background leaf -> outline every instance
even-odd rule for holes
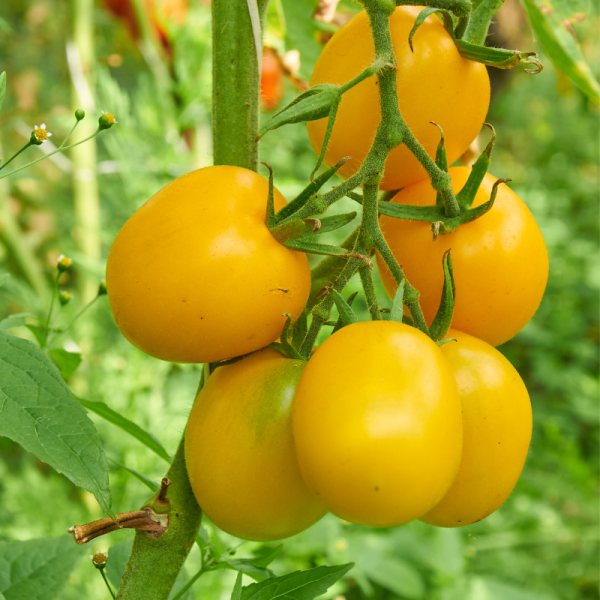
[[[243,588],[242,600],[273,600],[277,599],[294,600],[310,600],[324,593],[347,572],[353,567],[353,563],[343,565],[333,566],[322,566],[304,571],[299,571],[283,576],[269,579],[263,582],[254,584]]]
[[[60,376],[59,372],[44,353],[28,340],[20,339],[0,329],[0,434],[13,440],[80,486],[93,493],[105,512],[111,516],[107,461],[95,428],[82,407],[75,399]]]
[[[523,0],[523,4],[536,35],[544,49],[558,70],[565,74],[573,83],[578,88],[595,103],[600,104],[600,87],[586,61],[573,28],[573,23],[586,16],[581,10],[586,5],[576,0],[558,2],[557,0]]]
[[[75,372],[81,363],[82,357],[80,353],[74,352],[69,352],[63,349],[55,348],[48,351],[49,356],[54,364],[58,367],[62,377],[66,380]]]
[[[109,422],[124,430],[166,461],[171,462],[172,458],[167,452],[161,442],[151,434],[147,432],[133,422],[119,414],[104,403],[85,400],[77,397],[82,406],[91,411],[97,414]]]
[[[6,91],[6,73],[5,71],[0,74],[0,108],[1,110],[2,106]]]
[[[73,571],[87,550],[74,543],[71,537],[66,536],[58,538],[45,538],[22,541],[14,541],[0,542],[0,596],[8,600],[51,600],[57,597],[66,585]]]

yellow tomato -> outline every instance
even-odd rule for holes
[[[494,206],[488,213],[476,220],[460,226],[454,233],[440,236],[433,242],[430,223],[382,217],[380,222],[383,233],[395,257],[403,267],[409,281],[420,293],[420,303],[427,321],[431,323],[439,306],[443,285],[442,256],[451,248],[456,290],[456,297],[452,326],[496,346],[506,342],[519,332],[532,317],[540,304],[547,282],[549,266],[547,250],[542,234],[527,206],[510,188],[503,184],[499,188]],[[436,194],[427,180],[405,188],[394,197],[392,202],[407,205],[430,206],[435,204]],[[476,195],[473,206],[478,206],[488,201],[496,178],[487,173]],[[467,180],[471,169],[463,167],[450,168],[453,189],[458,192]],[[377,259],[383,283],[389,295],[394,296],[396,283],[379,255]]]
[[[296,319],[305,306],[310,288],[310,269],[305,255],[287,248],[275,240],[265,224],[268,189],[268,182],[256,173],[239,167],[217,166],[198,170],[178,178],[159,191],[128,220],[115,239],[108,258],[107,271],[107,287],[111,308],[119,329],[131,343],[152,356],[173,362],[215,362],[255,351],[274,341],[281,333],[288,312]],[[275,210],[285,206],[285,198],[275,189]]]
[[[452,39],[436,16],[430,16],[420,27],[413,38],[414,52],[409,49],[408,38],[416,18],[423,7],[398,7],[390,19],[391,36],[398,64],[397,83],[399,106],[406,123],[431,157],[434,157],[440,137],[439,131],[430,121],[438,124],[444,129],[449,165],[461,156],[476,136],[484,123],[490,100],[490,85],[485,65],[461,58]],[[371,146],[381,118],[379,88],[376,77],[371,77],[344,93],[325,157],[325,163],[330,167],[346,156],[352,157],[338,172],[346,179],[357,171]],[[323,50],[317,62],[310,81],[311,86],[324,83],[345,84],[360,73],[375,60],[374,48],[367,15],[363,10],[338,30]],[[398,189],[426,178],[427,173],[406,146],[402,145],[392,151],[387,160],[381,188],[388,190]],[[328,119],[308,122],[309,137],[315,152],[320,153]]]
[[[362,525],[379,526],[399,525],[420,517],[438,503],[454,480],[460,462],[462,443],[462,429],[459,398],[452,372],[440,349],[426,335],[407,325],[386,321],[357,323],[343,328],[326,340],[310,359],[301,378],[294,401],[294,436],[299,465],[306,483],[323,501],[329,510],[343,519]]]
[[[472,524],[490,515],[505,502],[518,480],[526,458],[532,433],[532,421],[531,404],[527,390],[519,374],[503,355],[487,343],[452,329],[447,336],[456,338],[457,342],[448,342],[441,348],[454,372],[462,404],[463,424],[463,456],[458,474],[451,487],[440,503],[420,519],[430,524],[445,527],[457,527]]]
[[[281,539],[299,533],[323,517],[327,511],[320,500],[309,491],[302,479],[295,454],[292,433],[292,402],[297,384],[306,363],[285,358],[275,350],[265,349],[233,364],[216,369],[200,393],[191,412],[185,435],[185,456],[190,482],[199,504],[208,518],[223,530],[242,539],[265,541]]]

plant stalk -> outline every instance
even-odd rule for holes
[[[247,0],[212,0],[213,28],[213,110],[214,164],[238,166],[257,171],[258,153],[254,140],[258,132],[258,115],[260,84],[256,50],[249,14]],[[169,514],[169,525],[166,532],[157,540],[137,532],[133,549],[116,600],[167,600],[177,577],[197,536],[202,514],[189,483],[184,459],[184,440],[183,437],[167,476],[171,481],[167,495],[169,505],[157,504],[159,491],[146,504],[156,511]],[[259,0],[258,5],[262,21],[266,12],[267,0]]]

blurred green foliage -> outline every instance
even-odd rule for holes
[[[289,540],[272,568],[279,575],[299,568],[356,561],[357,565],[327,596],[357,599],[507,600],[598,599],[598,450],[599,222],[598,111],[547,62],[544,72],[532,78],[517,68],[497,81],[489,119],[499,132],[492,170],[496,177],[512,177],[512,186],[532,210],[545,236],[550,255],[550,279],[543,303],[532,322],[513,340],[500,348],[522,374],[531,395],[534,412],[533,441],[522,478],[505,506],[486,520],[461,530],[441,530],[416,522],[400,528],[376,530],[347,524],[330,515],[309,530]],[[119,123],[98,140],[103,259],[118,229],[143,202],[175,176],[210,163],[210,11],[204,4],[191,0],[186,24],[172,29],[174,49],[170,88],[160,85],[126,30],[98,5],[95,12],[96,107],[116,114]],[[103,402],[159,438],[172,454],[183,431],[200,375],[200,366],[167,364],[148,357],[126,342],[115,327],[106,299],[99,300],[75,330],[61,338],[65,350],[81,349],[85,360],[67,383],[78,396]],[[0,182],[0,270],[12,275],[0,290],[0,316],[25,311],[45,313],[48,303],[29,273],[39,272],[49,297],[53,262],[60,252],[74,258],[75,271],[63,277],[61,288],[73,291],[86,262],[72,236],[76,224],[68,155],[54,161],[46,161]],[[8,89],[0,121],[0,144],[6,158],[23,145],[33,125],[44,122],[60,141],[72,123],[70,77],[64,53],[71,25],[69,4],[40,0],[4,0],[0,9],[0,69],[8,72]],[[18,540],[65,535],[65,528],[102,517],[95,499],[8,440],[0,437],[0,540]],[[158,482],[164,474],[164,463],[137,441],[91,413],[113,467],[110,474],[114,510],[125,511],[140,507],[149,494],[146,486],[115,463],[123,464]],[[277,188],[289,199],[304,186],[315,160],[302,124],[267,134],[261,144],[261,157],[274,167]],[[310,0],[287,0],[281,3],[287,17],[284,29],[277,15],[269,15],[271,39],[280,50],[301,49],[301,76],[308,77],[328,27],[303,23],[313,4]],[[108,593],[90,561],[84,560],[73,574],[61,599],[108,598]],[[89,551],[116,547],[109,555],[109,578],[116,584],[133,532],[121,531],[95,541]],[[189,598],[229,598],[236,573],[224,571],[201,577]],[[600,22],[596,13],[577,30],[593,68],[598,70],[598,51],[591,42]],[[25,266],[12,250],[5,224],[17,224],[18,242],[30,250],[34,263]],[[221,551],[238,546],[240,542],[205,522],[211,541]],[[75,298],[60,311],[59,322],[67,322],[81,307]],[[263,545],[247,542],[234,552],[237,558],[264,550]],[[186,564],[187,577],[200,566],[196,548]],[[334,206],[334,213],[358,209],[349,199]],[[361,295],[354,305],[362,320],[368,317]],[[103,272],[104,263],[86,267],[93,276]],[[352,227],[328,235],[340,241]],[[19,327],[11,332],[31,339],[29,331]],[[532,37],[522,28],[520,38],[530,45]],[[287,82],[285,102],[296,92]],[[44,149],[29,149],[28,159]],[[346,293],[359,289],[352,281]],[[345,1],[341,9],[357,9]],[[386,298],[378,280],[379,298]]]

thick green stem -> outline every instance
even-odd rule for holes
[[[215,165],[232,165],[242,167],[256,171],[258,163],[258,148],[256,138],[259,122],[259,97],[260,81],[258,61],[251,19],[247,0],[212,0],[213,54],[213,153]],[[257,0],[262,30],[268,0]]]
[[[190,485],[185,464],[184,451],[183,437],[167,475],[170,482],[166,496],[168,501],[167,505],[157,502],[159,491],[144,505],[153,509],[156,513],[168,515],[168,527],[161,537],[156,539],[141,531],[137,532],[131,556],[128,562],[116,600],[166,600],[186,559],[188,554],[194,543],[200,526],[201,512]]]
[[[258,131],[258,113],[260,85],[256,49],[250,19],[247,0],[213,0],[213,107],[214,163],[218,165],[234,165],[257,171],[257,149],[254,140]],[[159,539],[152,538],[141,532],[137,533],[133,549],[116,600],[166,600],[196,538],[202,514],[189,483],[184,461],[183,438],[167,476],[171,481],[167,496],[170,502],[168,509],[169,523],[167,530]],[[258,2],[261,19],[266,12],[267,0]],[[146,505],[159,512],[155,494]]]

